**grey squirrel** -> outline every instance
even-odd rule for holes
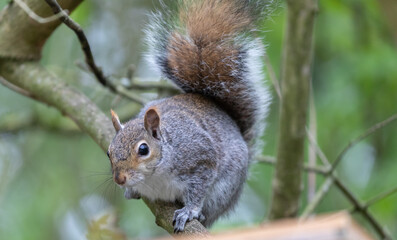
[[[174,212],[174,232],[183,231],[187,221],[197,219],[206,227],[211,226],[217,218],[233,209],[242,191],[250,161],[255,153],[256,146],[264,128],[264,122],[270,99],[267,89],[263,85],[262,62],[263,48],[260,39],[254,36],[255,25],[259,18],[263,1],[245,0],[179,0],[178,5],[179,13],[168,16],[163,13],[153,14],[152,23],[146,32],[149,49],[147,56],[150,66],[154,67],[183,90],[182,94],[148,103],[136,118],[122,125],[117,115],[112,110],[112,121],[117,133],[109,147],[108,153],[111,163],[114,181],[125,189],[126,199],[145,197],[151,200],[180,201],[184,207]]]

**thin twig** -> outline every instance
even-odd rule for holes
[[[125,87],[120,84],[115,84],[111,81],[108,81],[107,84],[112,88],[110,89],[115,89],[112,91],[135,102],[141,105],[143,105],[148,102],[147,100],[142,97],[138,97],[137,95],[133,93],[128,91]],[[88,68],[87,64],[84,63],[80,61],[77,61],[76,64],[77,67],[84,71],[88,73],[91,73],[90,69]]]
[[[0,83],[6,87],[20,94],[29,98],[36,99],[37,101],[37,98],[29,92],[7,81],[7,80],[0,76]]]
[[[128,86],[124,86],[128,89],[132,89],[149,90],[155,90],[160,91],[164,90],[170,93],[176,94],[181,93],[181,89],[172,84],[170,84],[166,81],[162,81],[157,79],[153,81],[139,81],[138,78],[134,77],[135,71],[136,71],[136,67],[133,63],[128,67],[126,76],[130,83],[130,85]]]
[[[329,176],[327,177],[319,188],[314,197],[313,201],[306,205],[305,209],[304,209],[302,215],[301,213],[300,220],[302,221],[307,219],[313,212],[320,203],[325,196],[328,192],[330,188],[330,185],[334,183],[334,178],[332,173],[330,176],[329,173],[327,170],[326,175],[329,175]]]
[[[53,9],[54,14],[61,14],[60,18],[64,24],[74,31],[78,38],[85,56],[86,63],[87,63],[91,71],[93,72],[97,79],[103,86],[108,87],[114,92],[117,92],[113,85],[110,85],[108,79],[104,75],[101,69],[96,65],[89,43],[85,34],[81,27],[73,20],[67,15],[62,12],[63,10],[56,0],[46,0],[47,4]]]
[[[318,174],[325,175],[328,173],[328,169],[323,167],[317,166],[312,166],[304,165],[303,168],[304,171],[317,173]],[[265,164],[275,165],[276,161],[276,158],[271,156],[262,156],[264,155],[256,157],[256,160],[261,163],[267,163]]]
[[[164,90],[170,93],[171,94],[176,94],[181,93],[181,90],[179,89],[175,86],[166,82],[161,82],[153,80],[144,81],[140,80],[137,80],[140,78],[132,78],[130,67],[127,74],[127,78],[131,81],[128,85],[122,84],[121,81],[123,79],[114,79],[117,81],[111,81],[107,83],[111,84],[114,82],[119,82],[119,84],[114,84],[114,87],[117,91],[117,88],[122,89],[124,90],[121,92],[126,92],[129,90],[143,90],[147,91],[150,90],[154,90],[158,91],[160,90]],[[84,72],[91,73],[91,72],[87,64],[81,61],[76,61],[75,64],[77,67],[84,71]],[[146,102],[148,101],[144,99],[142,101],[140,100],[137,102]],[[134,95],[131,93],[127,93],[127,95]],[[138,97],[134,97],[134,99],[139,99]],[[122,85],[121,87],[117,85]],[[147,78],[150,79],[152,78]]]
[[[133,101],[142,105],[145,105],[148,101],[145,99],[141,97],[136,96],[136,94],[132,94],[134,93],[128,91],[125,87],[120,84],[115,85],[111,84],[110,85],[115,88],[115,91],[123,96],[128,98]]]
[[[393,194],[397,193],[397,187],[394,187],[394,188],[390,190],[380,194],[367,201],[364,205],[365,208],[368,208],[378,202],[392,195]]]
[[[316,193],[311,202],[307,206],[304,210],[299,219],[300,219],[300,221],[306,220],[325,196],[334,182],[334,178],[327,178],[323,184]]]
[[[273,165],[274,165],[276,161],[276,157],[263,155],[259,155],[261,156],[257,156],[256,159],[259,162],[268,164]]]
[[[267,69],[268,69],[269,77],[271,81],[272,82],[276,92],[279,99],[280,101],[282,97],[280,85],[275,73],[274,69],[268,56],[266,52],[264,55],[264,59]]]
[[[157,90],[165,90],[170,92],[179,93],[181,92],[181,90],[174,86],[165,82],[151,81],[137,81],[135,78],[130,85],[131,86],[126,86],[127,89],[131,89],[150,90],[150,89]]]
[[[316,111],[315,107],[313,89],[312,85],[312,81],[310,81],[310,86],[309,107],[309,126],[310,127],[306,128],[307,134],[310,134],[314,142],[316,142],[317,136],[317,126]],[[316,174],[312,173],[310,173],[309,172],[307,182],[308,180],[307,190],[308,198],[308,202],[311,202],[313,200],[316,193]],[[317,158],[316,149],[312,144],[309,144],[308,149],[308,165],[311,166],[316,166],[317,162]]]
[[[136,68],[135,64],[130,64],[127,69],[127,72],[126,76],[131,82],[133,79],[133,77],[135,73],[136,69]]]
[[[344,156],[351,148],[364,139],[378,130],[386,126],[396,120],[397,120],[397,114],[395,114],[383,121],[376,124],[368,129],[362,134],[350,142],[343,150],[338,156],[335,161],[332,165],[331,172],[336,168]]]
[[[334,178],[335,185],[339,188],[348,199],[354,206],[354,211],[360,212],[368,221],[373,227],[374,229],[382,239],[392,239],[370,212],[368,210],[354,195],[338,178]]]
[[[67,9],[60,12],[55,15],[48,17],[44,18],[38,15],[22,0],[14,0],[15,3],[23,10],[24,10],[27,15],[32,19],[41,24],[49,23],[58,19],[63,15],[67,15],[68,13]]]
[[[306,132],[308,137],[309,143],[314,149],[317,155],[325,166],[328,167],[332,166],[331,165],[329,161],[319,146],[317,142],[312,135],[308,129],[306,129]]]

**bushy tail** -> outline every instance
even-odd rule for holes
[[[268,2],[261,0],[184,0],[179,2],[179,14],[159,13],[153,15],[152,24],[147,31],[147,41],[149,45],[148,59],[151,65],[157,67],[163,75],[171,80],[187,93],[198,93],[211,98],[219,104],[237,123],[240,128],[245,140],[250,143],[262,133],[264,126],[264,120],[270,100],[268,91],[262,84],[264,77],[262,71],[262,61],[263,49],[260,39],[252,37],[255,25],[263,12],[263,8]]]

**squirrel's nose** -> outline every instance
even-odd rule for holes
[[[126,182],[126,176],[124,174],[116,173],[114,179],[115,182],[120,185],[124,185]]]

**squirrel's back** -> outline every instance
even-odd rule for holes
[[[153,15],[152,24],[147,31],[147,41],[149,48],[147,56],[150,64],[155,67],[167,78],[171,80],[186,93],[198,93],[212,99],[236,121],[246,142],[251,145],[257,137],[261,135],[264,127],[264,120],[270,100],[269,93],[262,83],[264,79],[262,71],[262,63],[263,47],[260,39],[252,36],[255,29],[255,25],[261,14],[264,1],[244,0],[179,0],[178,4],[179,14],[165,13]]]

